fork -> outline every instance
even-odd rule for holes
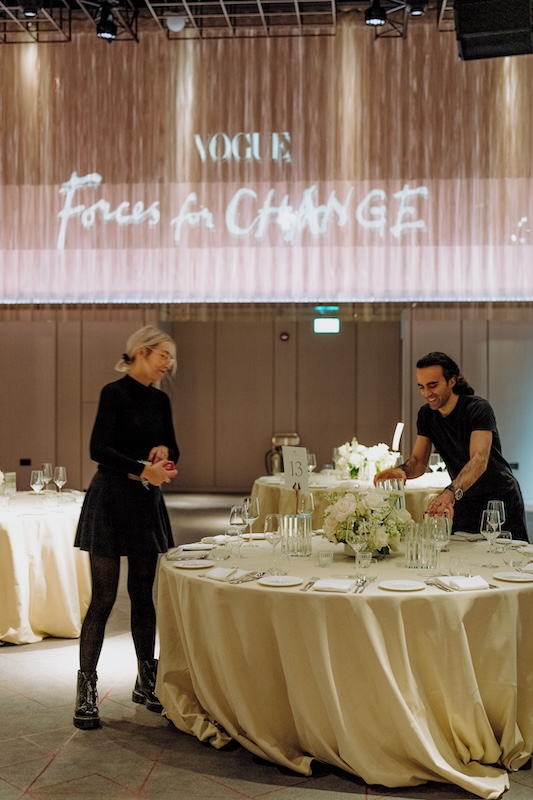
[[[304,592],[309,590],[319,578],[315,576],[313,576],[304,584],[305,585],[300,588],[300,591],[304,591]]]

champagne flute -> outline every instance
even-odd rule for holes
[[[54,471],[54,476],[53,478],[54,482],[58,488],[59,493],[61,493],[63,486],[66,484],[67,480],[66,468],[63,466],[57,466]]]
[[[253,523],[258,519],[260,514],[259,507],[259,498],[250,496],[245,498],[243,502],[244,518],[249,528],[249,547],[258,547],[253,542]]]
[[[42,470],[32,470],[30,478],[30,485],[33,491],[38,494],[44,489],[45,485],[44,475]]]
[[[480,531],[490,544],[488,553],[493,554],[494,552],[494,542],[500,532],[500,515],[498,511],[485,509],[482,512]],[[500,565],[489,563],[488,564],[481,565],[485,567],[495,568]]]
[[[272,568],[270,571],[272,572],[274,565],[276,548],[278,544],[282,539],[282,519],[280,514],[272,513],[265,516],[264,530],[265,540],[271,545],[273,550],[272,555]]]
[[[53,475],[53,468],[51,463],[47,462],[42,464],[42,468],[45,485],[45,491],[49,490],[48,489],[48,484],[52,481]]]

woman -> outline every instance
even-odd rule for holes
[[[157,664],[154,655],[156,624],[152,593],[159,554],[167,551],[172,539],[170,522],[159,486],[178,475],[174,465],[179,456],[168,395],[152,386],[172,370],[175,362],[175,345],[167,334],[148,325],[134,333],[128,340],[125,353],[114,368],[127,375],[103,388],[90,443],[91,458],[98,463],[98,469],[85,496],[74,545],[90,553],[92,581],[92,598],[81,632],[76,704],[73,722],[77,728],[90,729],[100,725],[97,703],[97,664],[103,643],[106,624],[116,598],[121,556],[128,556],[128,591],[131,602],[131,630],[138,662],[138,674],[132,698],[134,702],[145,704],[149,710],[160,712],[162,708],[154,692]]]

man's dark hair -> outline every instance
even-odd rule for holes
[[[459,367],[456,362],[444,353],[438,352],[432,352],[417,361],[416,368],[421,369],[433,366],[441,366],[444,378],[448,381],[452,378],[456,378],[456,383],[453,388],[453,392],[458,395],[472,395],[475,393],[473,388],[467,382],[462,375]]]

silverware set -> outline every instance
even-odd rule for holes
[[[262,577],[266,574],[265,571],[257,571],[259,572],[249,574],[237,579],[232,580],[231,578],[228,583],[235,585],[241,584],[247,582],[256,580]]]

